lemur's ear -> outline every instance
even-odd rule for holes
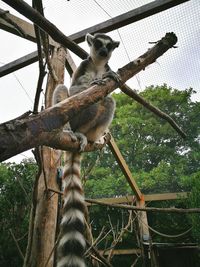
[[[114,49],[118,47],[120,43],[119,41],[113,41],[113,47]]]
[[[93,42],[94,36],[88,33],[86,34],[86,38],[85,38],[89,46],[92,46]]]

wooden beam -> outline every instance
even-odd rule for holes
[[[160,12],[190,0],[158,0],[150,3],[137,8],[130,11],[122,14],[106,21],[87,28],[69,36],[69,38],[78,43],[83,42],[85,37],[86,33],[91,33],[102,32],[106,33],[120,28],[125,26],[129,24],[140,20]],[[33,41],[35,41],[35,35],[33,25],[11,14],[7,13],[8,18],[14,21],[26,34],[26,39]],[[17,35],[23,38],[18,31],[11,25],[1,18],[0,19],[0,28]],[[0,9],[0,13],[5,12],[5,10]],[[50,39],[50,44],[55,45],[51,41],[54,42],[54,41]]]
[[[76,72],[74,71],[78,68],[77,67],[72,57],[71,56],[70,52],[67,50],[66,57],[65,66],[70,76],[72,76],[73,72]]]
[[[16,1],[10,0],[1,0],[3,1],[23,15],[34,23],[43,31],[44,31],[52,37],[55,41],[59,43],[66,48],[70,50],[74,53],[78,55],[81,59],[85,59],[88,55],[84,50],[68,37],[66,36],[52,23],[24,1],[22,0],[14,0]]]
[[[136,200],[135,196],[126,196],[122,197],[110,198],[105,198],[95,199],[93,200],[98,200],[96,201],[112,204],[127,204],[134,203]],[[87,202],[88,207],[89,206],[94,205],[96,204],[90,203]]]
[[[113,138],[112,136],[111,139],[109,143],[109,146],[120,167],[128,182],[131,188],[135,194],[137,199],[141,199],[142,194],[133,177],[130,170],[123,157],[118,147]]]
[[[102,23],[97,24],[93,26],[76,33],[69,36],[69,37],[77,43],[83,42],[85,37],[86,33],[94,33],[101,32],[106,33],[120,28],[145,18],[175,6],[188,1],[190,0],[157,0],[150,3],[137,8],[123,14],[110,19]]]
[[[36,51],[20,58],[2,66],[1,68],[0,66],[0,77],[4,76],[12,72],[22,68],[26,66],[36,62],[37,60],[38,62],[38,52]]]
[[[175,193],[167,193],[155,194],[143,195],[145,201],[160,201],[171,200],[175,200],[185,198],[187,198],[188,194],[188,192],[179,192]],[[95,199],[93,200],[98,200],[99,202],[103,202],[113,204],[132,203],[136,201],[135,196],[133,196],[129,195],[129,196],[118,197],[114,198],[105,198]],[[88,205],[94,205],[96,204],[92,204],[88,203]]]
[[[13,15],[6,11],[2,9],[0,9],[0,29],[4,30],[11,33],[23,38],[24,38],[30,41],[36,42],[36,38],[33,24],[30,23],[14,15]],[[23,35],[11,24],[5,20],[1,14],[4,14],[8,19],[13,21],[25,34]],[[50,45],[54,46],[58,46],[58,43],[54,41],[51,37],[49,37],[49,41]]]
[[[145,202],[146,201],[158,201],[171,200],[175,200],[183,198],[187,198],[188,194],[188,192],[178,192],[176,193],[170,193],[154,194],[144,195]]]
[[[105,32],[105,33],[127,25],[134,22],[142,19],[182,3],[189,0],[158,0],[130,11],[119,16],[113,18],[104,22],[91,27],[85,29],[69,36],[70,39],[77,43],[84,41],[86,33]],[[9,32],[25,38],[31,41],[36,41],[36,39],[33,25],[7,12],[6,16],[19,26],[25,33],[23,37],[16,28],[7,22],[2,18],[0,18],[0,28]],[[17,61],[9,63],[11,65],[15,65],[14,69],[17,70],[21,68],[33,63],[37,61],[36,57],[33,56],[33,59],[29,59],[26,63],[25,59],[23,65],[18,65]],[[0,68],[0,77],[10,73],[12,71],[6,70],[7,65],[4,67],[5,74],[2,74]],[[50,37],[49,41],[51,45],[55,46],[58,44]],[[5,10],[0,9],[0,13],[5,13]]]

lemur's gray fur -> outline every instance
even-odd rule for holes
[[[63,188],[64,186],[63,198],[64,202],[63,207],[63,217],[61,223],[61,238],[58,247],[58,254],[57,267],[85,267],[84,254],[86,243],[84,237],[84,231],[85,223],[84,214],[86,210],[84,200],[84,196],[80,176],[80,161],[81,163],[80,153],[66,152],[63,179]],[[89,34],[86,35],[86,40],[90,48],[90,53],[88,58],[82,62],[73,75],[71,85],[68,91],[64,85],[58,85],[54,92],[53,99],[53,104],[55,104],[90,87],[90,85],[95,83],[102,84],[102,78],[109,76],[115,78],[113,79],[118,80],[117,75],[111,71],[107,63],[114,49],[119,46],[119,42],[114,41],[108,36],[102,33],[98,33],[93,35]],[[93,142],[98,141],[103,135],[109,126],[113,118],[115,107],[115,102],[111,96],[106,96],[105,98],[98,102],[89,106],[69,121],[70,127],[70,133],[74,139],[78,138],[81,142],[81,150],[83,150],[88,141]]]

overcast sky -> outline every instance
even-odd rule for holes
[[[193,87],[197,92],[193,99],[195,101],[200,101],[200,47],[199,43],[200,37],[200,0],[192,0],[188,2],[125,27],[111,33],[110,34],[113,38],[121,42],[120,48],[116,49],[110,62],[112,69],[115,70],[136,58],[143,53],[150,47],[149,41],[156,41],[165,35],[166,32],[175,32],[178,37],[178,49],[171,49],[155,63],[135,77],[128,83],[133,89],[143,90],[146,86],[166,83],[170,86],[182,90],[186,88]],[[106,20],[135,8],[139,5],[147,4],[152,1],[142,0],[133,1],[131,0],[101,0],[96,1],[92,0],[70,0],[72,1],[60,0],[56,1],[50,0],[43,0],[45,16],[67,35],[71,34]],[[38,75],[38,62],[34,64],[1,78],[0,83],[1,96],[0,99],[0,123],[15,118],[28,110],[32,110]],[[0,66],[32,52],[37,50],[36,44],[1,30],[0,31],[1,44],[0,55]],[[19,17],[26,19],[1,1],[0,2],[0,8],[7,10]],[[89,50],[85,44],[81,44],[84,49]],[[23,159],[23,155],[17,158],[19,160]],[[81,61],[75,58],[77,64]],[[25,1],[30,4],[33,1]],[[69,85],[69,81],[65,82]]]

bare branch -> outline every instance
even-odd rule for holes
[[[121,240],[125,232],[129,230],[127,229],[131,226],[132,222],[132,211],[129,211],[129,216],[128,221],[125,227],[122,227],[119,233],[118,234],[117,236],[116,234],[116,239],[115,237],[111,245],[112,249],[109,251],[108,260],[108,261],[112,261],[111,260],[113,256],[113,253],[114,249]]]
[[[81,111],[88,106],[100,100],[108,94],[115,90],[119,86],[116,82],[108,78],[105,81],[105,85],[95,85],[88,89],[61,102],[56,105],[45,110],[36,115],[32,115],[21,120],[14,120],[0,124],[0,161],[4,160],[28,149],[42,145],[47,145],[54,148],[63,150],[63,147],[54,147],[56,142],[58,145],[60,139],[64,134],[55,129],[60,128]],[[121,79],[121,83],[123,84],[134,75],[156,60],[160,56],[170,48],[177,42],[177,36],[173,33],[167,33],[158,43],[137,59],[118,70],[118,73]],[[68,150],[73,150],[75,144],[67,142],[69,145]],[[69,136],[65,138],[69,140]]]
[[[20,255],[22,259],[23,260],[24,260],[24,256],[22,252],[20,247],[19,246],[18,242],[14,235],[11,228],[10,230],[9,228],[9,231],[14,241]]]
[[[88,246],[92,248],[91,249],[97,257],[101,260],[104,265],[105,266],[112,267],[112,265],[108,262],[106,258],[102,256],[96,248],[92,246],[86,241]]]
[[[129,86],[125,84],[121,86],[120,85],[120,89],[126,94],[135,100],[139,103],[141,104],[146,108],[151,111],[155,114],[161,118],[166,120],[184,139],[186,136],[186,135],[173,119],[170,116],[163,112],[158,108],[154,106],[150,103],[148,102],[142,97],[129,87]]]

